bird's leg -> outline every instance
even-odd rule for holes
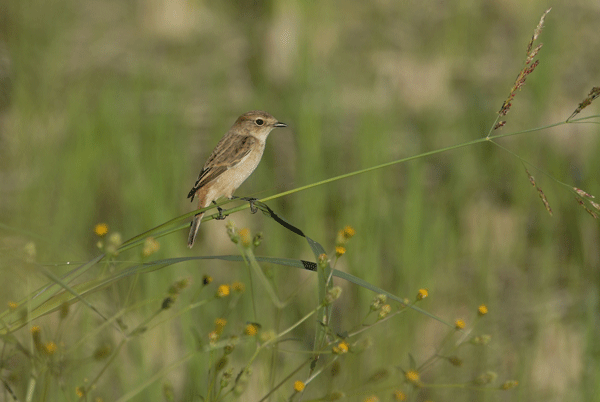
[[[251,213],[254,214],[258,211],[258,209],[254,204],[254,202],[258,200],[257,198],[247,197],[242,197],[232,196],[231,199],[238,199],[249,202],[250,208]]]
[[[255,201],[257,201],[257,198],[247,197],[243,197],[242,200],[249,202],[250,208],[251,213],[254,214],[258,211],[258,209],[254,204]]]
[[[213,204],[217,205],[217,209],[218,211],[218,215],[215,219],[219,220],[223,220],[227,218],[222,214],[224,210],[224,209],[218,206],[216,202],[213,199]]]

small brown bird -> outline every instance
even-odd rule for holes
[[[262,157],[267,137],[272,130],[277,127],[288,127],[285,123],[280,122],[267,112],[261,111],[250,111],[240,116],[214,149],[202,169],[197,180],[187,196],[192,200],[197,195],[199,200],[198,205],[199,209],[207,207],[212,202],[222,197],[233,198],[234,191],[248,178],[258,165]],[[193,245],[204,213],[198,213],[193,219],[188,239],[188,248]]]

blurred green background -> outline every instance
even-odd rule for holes
[[[541,37],[540,64],[515,99],[502,134],[564,121],[600,79],[600,11],[597,2],[487,1],[228,1],[0,0],[0,303],[21,299],[48,280],[19,259],[27,242],[35,241],[38,263],[87,261],[98,254],[93,226],[101,221],[127,239],[195,208],[185,197],[210,151],[240,113],[263,108],[290,127],[272,132],[261,165],[236,195],[263,197],[348,172],[486,136],[522,65],[528,41],[544,10],[552,6]],[[485,303],[490,311],[475,330],[493,335],[489,347],[465,352],[463,367],[455,368],[443,361],[422,375],[426,383],[462,383],[489,369],[498,373],[499,381],[518,379],[520,387],[506,392],[479,392],[446,388],[426,390],[412,396],[417,400],[600,401],[599,224],[579,206],[568,189],[528,166],[551,203],[553,217],[546,212],[519,159],[487,143],[416,160],[270,201],[271,208],[332,251],[337,231],[348,224],[357,231],[337,267],[401,297],[413,298],[419,288],[429,288],[430,295],[420,306],[451,322],[461,317],[471,324],[478,304]],[[389,401],[392,384],[403,384],[396,367],[408,368],[408,352],[419,362],[432,355],[449,329],[415,312],[388,321],[368,332],[374,346],[361,355],[346,357],[336,378],[322,376],[307,387],[305,401],[335,388],[347,393],[349,400],[362,400],[371,393]],[[598,125],[574,124],[498,140],[505,147],[564,182],[600,196]],[[194,347],[190,326],[211,327],[220,307],[211,306],[150,332],[111,367],[94,392],[105,400],[115,400]],[[161,301],[171,280],[190,277],[194,294],[204,273],[223,283],[248,278],[242,264],[207,261],[181,264],[138,278],[133,299]],[[285,329],[315,306],[317,295],[310,273],[266,265],[283,298],[308,280],[277,320],[270,308],[258,319],[265,328]],[[265,217],[244,211],[231,216],[237,226],[264,233],[257,255],[313,259],[306,242]],[[160,239],[160,251],[151,258],[238,253],[220,220],[203,223],[195,249],[186,249],[187,229]],[[207,383],[206,355],[201,354],[144,389],[133,400],[160,400],[162,380],[172,382],[177,400],[200,400]],[[374,294],[338,280],[345,291],[335,308],[332,326],[341,332],[360,323]],[[277,359],[275,380],[262,381],[271,361],[258,362],[243,400],[259,400],[306,356],[290,352]],[[97,375],[99,364],[71,362],[52,379],[75,401],[73,386]],[[63,329],[61,349],[99,325],[98,318],[79,306],[79,316]],[[27,373],[15,380],[9,374],[28,365],[4,349],[1,376],[23,396]],[[310,350],[316,323],[313,319],[294,332],[294,350]],[[100,341],[119,337],[108,328],[70,358],[89,356]],[[386,385],[370,384],[367,380],[381,367],[391,370]],[[109,315],[120,309],[98,294],[94,304]],[[50,316],[36,322],[53,335],[58,320]],[[276,393],[275,401],[291,395],[288,384]],[[247,298],[237,321],[249,320]],[[250,355],[236,356],[238,370]],[[51,268],[59,275],[71,268],[59,266]],[[597,103],[581,114],[598,113]],[[16,335],[28,339],[25,328]],[[129,313],[124,320],[140,321]]]

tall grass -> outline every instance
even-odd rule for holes
[[[376,395],[386,401],[399,389],[415,400],[547,400],[551,398],[593,400],[597,396],[598,225],[564,187],[527,165],[554,210],[550,218],[518,158],[487,142],[376,170],[266,202],[272,209],[324,246],[334,267],[413,303],[419,289],[427,288],[430,294],[417,305],[450,323],[463,318],[474,334],[493,334],[487,347],[453,346],[463,333],[389,300],[394,313],[348,341],[350,353],[340,353],[340,342],[366,319],[371,325],[382,306],[369,315],[374,293],[335,277],[343,295],[333,303],[331,323],[322,328],[313,314],[281,339],[272,337],[295,325],[319,305],[317,275],[295,268],[259,262],[279,298],[288,302],[283,309],[276,308],[260,283],[241,261],[192,260],[127,276],[123,270],[147,262],[178,257],[243,254],[219,220],[203,224],[197,246],[190,252],[185,247],[185,228],[158,239],[160,250],[142,255],[142,246],[115,255],[109,248],[116,232],[125,240],[194,209],[184,198],[209,152],[239,113],[260,107],[291,126],[271,136],[261,166],[237,193],[261,198],[349,172],[485,137],[522,64],[524,46],[546,5],[538,2],[502,6],[464,3],[374,4],[264,2],[261,6],[241,3],[191,3],[51,2],[1,2],[0,59],[10,59],[10,69],[0,70],[0,85],[8,104],[0,109],[0,261],[3,301],[19,303],[3,315],[2,327],[19,318],[26,326],[2,337],[3,400],[10,400],[9,388],[19,400],[159,400],[217,399],[222,372],[233,369],[224,393],[237,381],[242,400],[259,400],[273,389],[272,399],[299,399],[293,381],[308,382],[301,400],[311,400],[340,390],[352,401]],[[555,7],[546,22],[540,65],[517,96],[502,134],[564,121],[597,81],[599,64],[593,6],[584,2],[577,7]],[[598,195],[597,124],[573,124],[495,141],[564,182]],[[306,241],[260,213],[252,216],[245,207],[231,216],[238,227],[264,233],[255,255],[317,261]],[[66,290],[61,297],[76,302],[68,308],[53,298],[57,312],[32,320],[37,291],[105,251],[105,260],[87,267],[83,276],[62,286],[80,295],[102,277],[118,280],[80,301]],[[443,359],[421,373],[421,382],[469,385],[438,388],[415,388],[406,380],[413,356],[417,368],[443,344],[464,361],[459,369]],[[484,392],[467,389],[488,369],[499,374],[493,386],[518,378],[520,386],[510,391]],[[342,257],[334,258],[338,230],[349,224],[357,231]],[[315,332],[327,330],[331,342],[311,372],[309,358],[315,354]],[[220,285],[245,284],[245,291],[216,297]],[[106,222],[110,232],[101,239],[92,231],[97,223]],[[250,376],[236,377],[260,349]],[[256,337],[246,332],[250,322],[260,324]],[[476,319],[481,303],[489,307],[488,315]],[[236,343],[225,364],[223,346]],[[162,13],[165,5],[185,12]],[[369,337],[373,346],[358,353]]]

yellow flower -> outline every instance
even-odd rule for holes
[[[413,385],[420,386],[420,376],[417,370],[411,369],[405,373],[405,377],[407,381],[413,384]]]
[[[54,342],[50,341],[51,342],[47,342],[44,346],[44,350],[46,354],[51,355],[55,353],[57,349],[57,345]]]
[[[416,296],[417,301],[421,300],[427,297],[428,297],[428,290],[424,288],[421,289],[420,288],[417,294],[417,298]]]
[[[466,324],[464,320],[460,319],[457,319],[455,322],[455,327],[457,330],[461,330],[465,328]]]
[[[9,302],[8,303],[8,308],[12,310],[13,310],[17,309],[18,305],[16,302],[11,301]]]
[[[394,390],[393,396],[394,400],[399,401],[405,401],[407,398],[406,394],[404,392],[397,390],[395,392]]]
[[[350,239],[352,237],[356,234],[356,232],[354,228],[348,225],[344,227],[343,231],[343,235],[346,239]]]
[[[378,402],[380,401],[378,397],[374,395],[372,395],[364,399],[364,402]]]
[[[249,336],[253,336],[257,334],[258,330],[257,326],[254,324],[249,324],[245,326],[244,334]]]
[[[226,284],[223,284],[219,286],[217,290],[217,297],[221,297],[220,298],[228,296],[230,293],[230,286]]]
[[[336,246],[335,251],[336,249],[336,257],[341,257],[346,252],[346,248],[342,246]]]
[[[299,380],[298,380],[294,382],[294,390],[297,392],[301,392],[303,391],[305,387],[305,383]]]
[[[483,304],[478,307],[478,315],[481,316],[486,315],[488,313],[488,309],[486,305]]]
[[[344,354],[348,352],[349,348],[349,346],[347,342],[343,341],[338,344],[338,345],[333,347],[332,350],[334,354]]]
[[[215,332],[218,334],[222,333],[223,329],[225,326],[227,322],[227,320],[223,318],[219,318],[215,320]]]
[[[238,231],[238,233],[241,240],[243,246],[248,247],[250,246],[252,241],[251,236],[250,230],[248,228],[244,228]]]
[[[85,395],[85,391],[83,387],[76,387],[75,393],[79,398],[83,398]]]
[[[94,229],[95,234],[101,237],[107,234],[108,232],[108,225],[105,223],[100,223],[96,225]]]

